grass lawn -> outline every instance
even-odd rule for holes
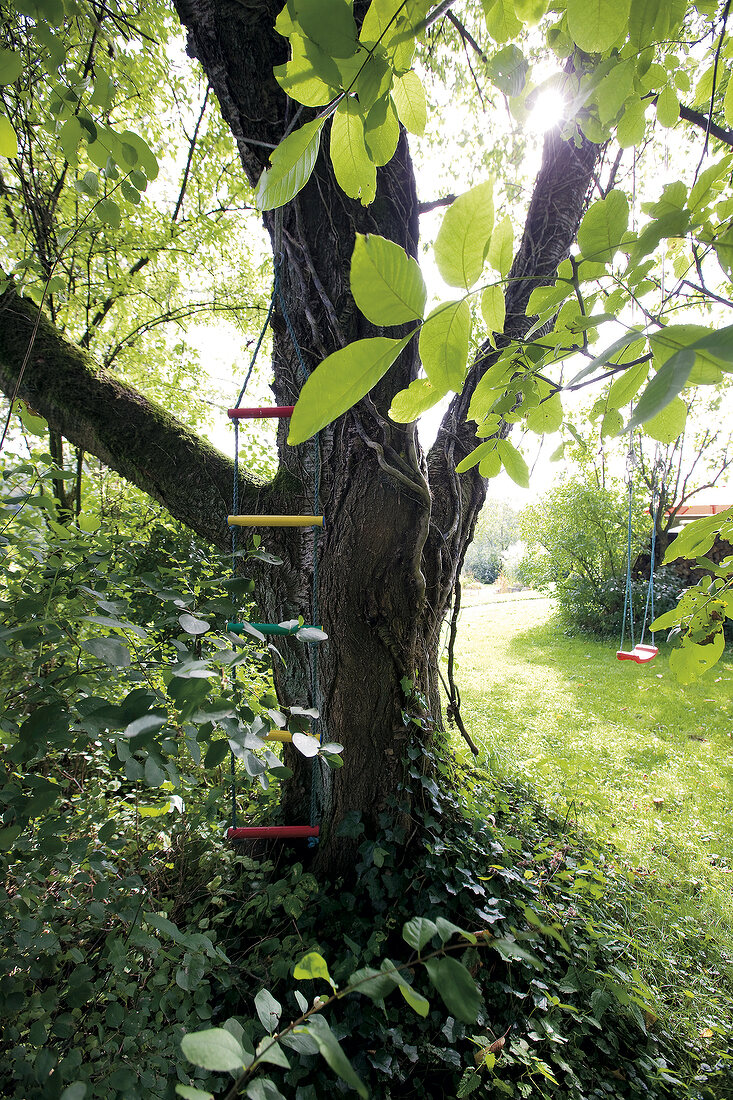
[[[732,1006],[733,994],[729,984],[733,963],[733,662],[728,657],[696,685],[681,687],[670,674],[663,644],[658,659],[643,666],[615,660],[615,644],[564,635],[549,600],[508,595],[488,604],[485,590],[468,592],[457,643],[458,676],[465,723],[485,754],[484,761],[494,773],[520,775],[532,783],[540,800],[593,834],[614,844],[636,878],[648,880],[659,905],[649,915],[649,950],[672,949],[685,936],[685,921],[694,922],[719,947],[730,965],[712,984]],[[644,930],[638,928],[637,948],[644,943]]]

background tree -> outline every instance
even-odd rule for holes
[[[517,540],[518,530],[517,524],[518,514],[506,501],[495,499],[487,499],[482,508],[473,539],[467,551],[464,561],[464,570],[467,577],[489,584],[496,581],[502,570],[502,554]]]

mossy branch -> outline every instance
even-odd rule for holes
[[[231,506],[233,461],[203,440],[163,408],[101,368],[87,352],[65,339],[31,300],[22,298],[11,287],[0,298],[0,389],[10,398],[20,396],[76,447],[92,454],[162,504],[193,531],[224,550],[230,545],[226,518]],[[281,487],[277,490],[249,476],[240,478],[240,501],[243,511],[265,511],[263,496],[280,495]]]

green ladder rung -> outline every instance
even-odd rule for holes
[[[300,625],[289,627],[278,624],[250,622],[248,625],[263,635],[293,635],[297,634],[299,630],[306,628],[307,624]],[[227,622],[227,630],[232,633],[240,635],[247,633],[246,629],[244,624],[236,622]]]

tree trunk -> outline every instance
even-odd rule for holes
[[[310,647],[288,638],[286,664],[275,663],[276,684],[282,703],[319,706],[323,739],[344,744],[344,767],[335,773],[325,802],[319,864],[331,871],[344,869],[351,856],[336,830],[346,813],[358,812],[370,829],[395,802],[405,775],[404,760],[409,743],[427,744],[440,722],[438,667],[440,631],[486,489],[477,472],[456,476],[455,465],[474,444],[474,432],[464,419],[471,393],[490,361],[490,349],[481,349],[463,394],[453,400],[428,460],[422,453],[414,425],[394,425],[387,416],[393,395],[418,375],[417,344],[414,340],[378,386],[357,406],[319,436],[320,501],[327,523],[317,539],[301,528],[264,531],[263,543],[285,562],[259,575],[257,597],[263,619],[276,622],[302,615],[310,621],[315,549],[317,556],[317,617],[330,639],[318,647],[316,682],[309,667]],[[282,297],[273,315],[275,403],[294,404],[306,376],[328,354],[355,339],[378,333],[357,311],[349,290],[349,265],[356,232],[381,234],[416,255],[418,231],[415,183],[404,131],[392,162],[379,172],[376,201],[366,209],[345,197],[334,181],[329,159],[321,154],[311,181],[281,213],[264,218],[273,242]],[[223,549],[228,545],[230,463],[145,399],[98,370],[83,352],[68,346],[45,321],[19,391],[75,444],[95,454],[159,500],[187,524]],[[292,107],[272,77],[272,65],[285,60],[285,43],[271,28],[280,4],[247,5],[226,0],[177,0],[178,13],[189,32],[189,49],[203,65],[238,144],[244,169],[253,184],[266,164],[268,149],[284,135]],[[507,336],[525,332],[528,290],[549,280],[574,239],[599,150],[585,141],[579,148],[550,136],[526,228],[510,277]],[[312,442],[289,449],[283,424],[278,435],[281,470],[271,486],[257,486],[245,475],[240,480],[240,511],[304,513],[312,512],[316,456]],[[8,291],[0,318],[0,386],[10,394],[16,381],[24,347],[16,318],[23,317],[26,342],[33,308]],[[283,793],[283,823],[300,823],[308,820],[312,765],[290,749],[288,759],[296,774]],[[246,431],[241,436],[246,469]]]

